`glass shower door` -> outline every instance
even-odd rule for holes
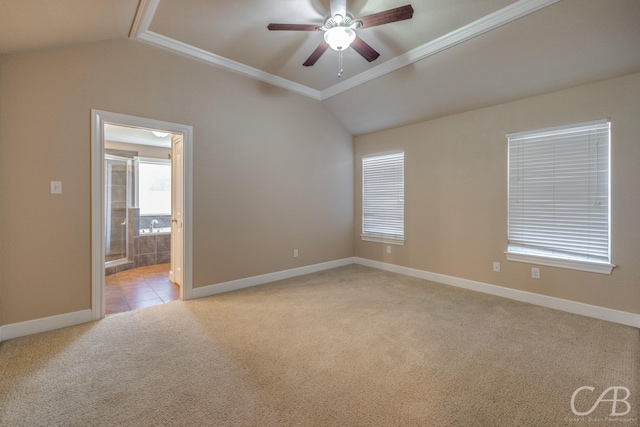
[[[130,200],[129,190],[130,184],[131,159],[110,155],[105,155],[105,217],[105,230],[106,234],[105,239],[105,265],[106,267],[128,262],[128,205],[127,201]]]

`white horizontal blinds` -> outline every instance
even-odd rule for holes
[[[548,255],[594,261],[609,262],[609,165],[610,121],[603,120],[566,127],[508,135],[509,153],[509,224],[508,235],[509,251]]]
[[[362,236],[381,239],[404,240],[404,152],[366,157],[362,158],[363,180],[363,213]]]

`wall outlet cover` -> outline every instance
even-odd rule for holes
[[[531,270],[531,274],[532,278],[539,279],[540,279],[540,269],[536,267],[532,267]]]
[[[50,194],[62,194],[62,182],[60,181],[50,181]]]

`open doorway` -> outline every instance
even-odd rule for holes
[[[106,123],[104,127],[105,237],[105,315],[109,315],[165,303],[179,299],[179,274],[174,274],[175,269],[180,268],[172,253],[172,235],[179,226],[177,218],[180,209],[173,209],[175,191],[173,187],[179,188],[179,178],[172,173],[173,142],[183,135],[174,135],[163,129],[145,129]]]
[[[92,110],[92,314],[94,319],[102,318],[106,314],[144,307],[180,298],[189,299],[191,292],[191,265],[190,261],[191,241],[191,148],[192,128],[188,126],[107,112]],[[122,297],[119,302],[115,300],[114,285]]]

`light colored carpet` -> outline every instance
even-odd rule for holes
[[[284,426],[497,426],[616,425],[638,425],[640,330],[354,265],[199,300],[172,303],[108,317],[98,322],[1,342],[0,347],[0,426],[157,426],[163,425]],[[612,403],[603,401],[587,418],[573,415],[570,404],[572,393],[580,386],[596,387],[578,394],[576,409],[586,412],[608,386],[624,386],[630,389],[629,414],[610,417]],[[624,412],[624,403],[618,402],[618,412]]]

